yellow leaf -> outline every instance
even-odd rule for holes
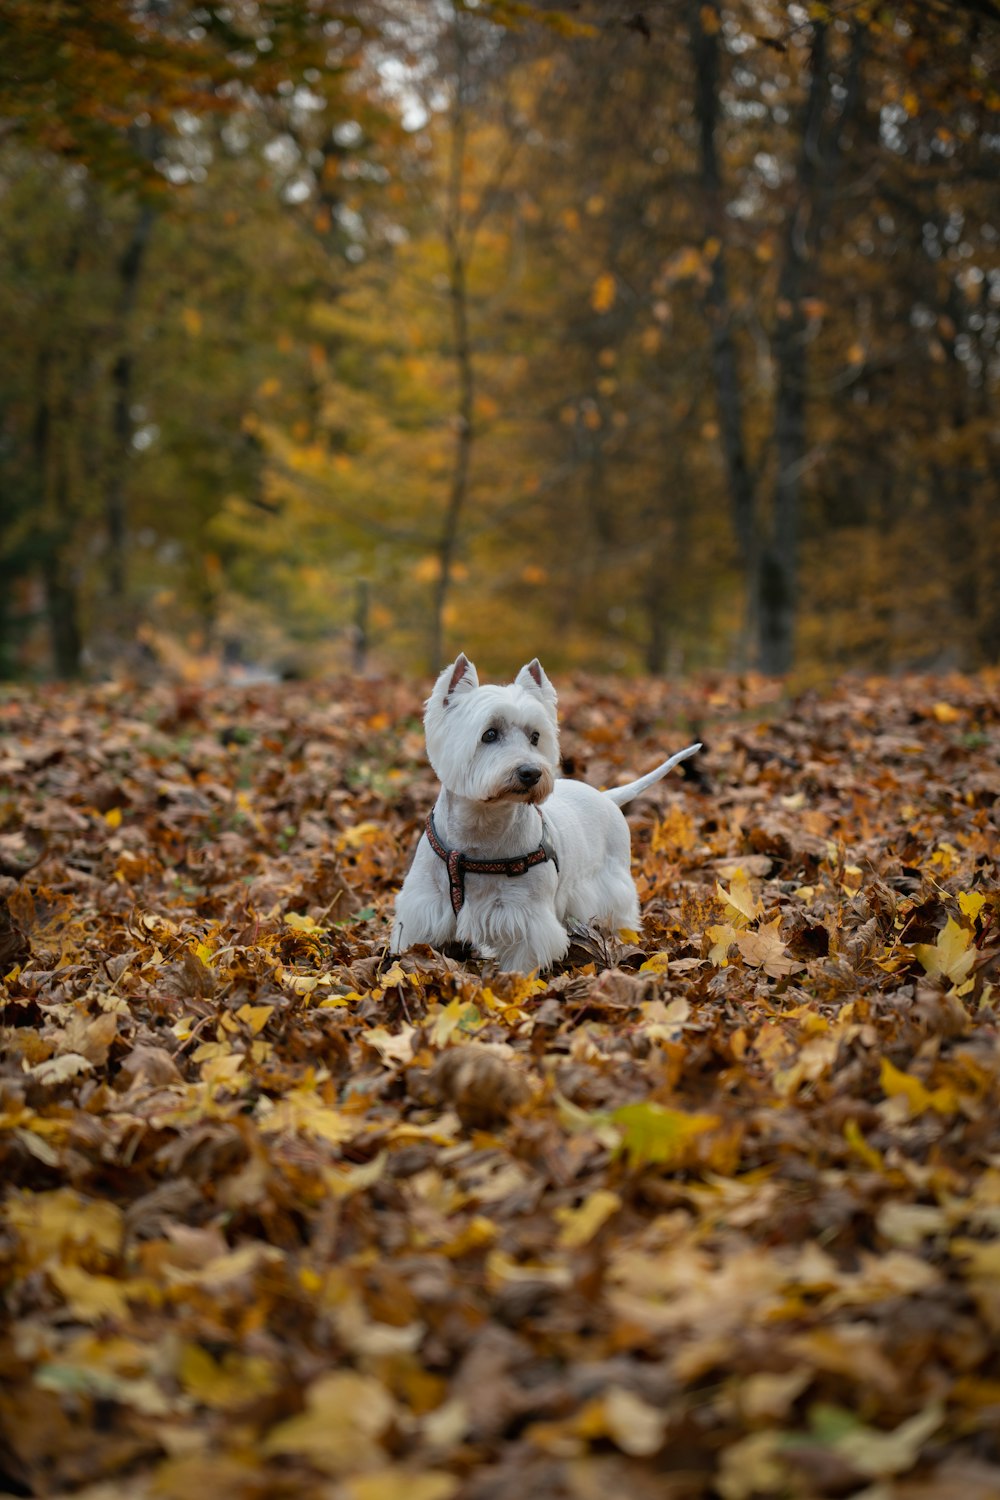
[[[578,1208],[558,1207],[554,1214],[561,1226],[557,1243],[562,1249],[577,1249],[588,1243],[603,1225],[621,1206],[621,1199],[616,1193],[605,1189],[597,1189],[587,1197]]]
[[[572,1422],[571,1428],[588,1440],[608,1438],[623,1452],[633,1457],[645,1457],[656,1453],[662,1445],[666,1420],[665,1413],[645,1401],[638,1395],[624,1387],[611,1385],[602,1396],[587,1404]]]
[[[654,854],[663,852],[672,855],[693,849],[697,841],[697,831],[693,817],[678,806],[672,806],[654,828],[651,843],[651,850]]]
[[[218,1362],[198,1344],[188,1343],[182,1347],[177,1368],[177,1377],[184,1391],[201,1404],[210,1408],[223,1410],[238,1407],[273,1390],[277,1382],[276,1370],[263,1356],[243,1355],[235,1351],[226,1351]]]
[[[295,931],[311,934],[318,933],[322,934],[326,932],[326,928],[316,922],[312,917],[288,911],[283,918],[285,925]]]
[[[446,1258],[455,1259],[466,1256],[493,1244],[497,1238],[498,1230],[496,1223],[483,1215],[476,1215],[467,1222],[452,1239],[441,1242],[436,1247],[436,1252]]]
[[[189,336],[196,337],[201,334],[203,327],[203,321],[201,313],[197,308],[190,306],[184,306],[181,314],[184,327]]]
[[[643,1035],[652,1041],[674,1041],[689,1022],[691,1017],[691,1003],[684,997],[676,997],[667,1005],[658,1000],[646,1003],[643,1007]]]
[[[312,994],[320,984],[321,976],[315,975],[298,975],[285,972],[280,976],[282,984],[287,985],[295,995],[307,996]]]
[[[414,1057],[414,1039],[416,1032],[414,1026],[403,1026],[398,1034],[393,1034],[383,1027],[373,1027],[363,1034],[365,1043],[376,1049],[384,1062],[389,1065],[409,1063]]]
[[[457,1030],[467,1031],[477,1029],[485,1020],[475,1005],[456,997],[435,1015],[430,1037],[432,1044],[438,1047],[445,1046]]]
[[[742,925],[763,915],[764,908],[760,898],[755,896],[749,880],[742,868],[733,871],[728,892],[721,882],[717,882],[716,890],[721,899],[740,916],[744,918]]]
[[[120,1282],[112,1277],[92,1274],[77,1265],[69,1263],[57,1263],[48,1268],[49,1277],[64,1298],[72,1315],[83,1322],[98,1322],[107,1317],[125,1319],[128,1312],[127,1302]]]
[[[360,823],[341,833],[337,840],[336,845],[337,852],[342,852],[347,848],[355,849],[371,842],[383,834],[383,825],[369,821]]]
[[[47,1059],[33,1065],[28,1071],[34,1080],[46,1087],[53,1087],[81,1074],[92,1070],[92,1063],[79,1052],[68,1051],[56,1058]]]
[[[669,283],[692,278],[701,279],[705,274],[705,266],[701,250],[695,246],[688,246],[676,252],[663,267],[663,273]]]
[[[388,1158],[387,1152],[381,1151],[369,1161],[364,1161],[356,1167],[347,1166],[331,1167],[324,1174],[324,1183],[337,1199],[348,1199],[355,1193],[361,1193],[381,1180]]]
[[[246,1003],[236,1012],[237,1018],[244,1021],[249,1025],[252,1035],[257,1036],[267,1023],[274,1011],[275,1007],[269,1004],[254,1006]]]
[[[669,966],[669,954],[664,951],[658,951],[645,960],[638,971],[656,974],[666,974]]]
[[[944,1210],[935,1205],[906,1203],[890,1198],[877,1211],[876,1222],[880,1235],[891,1243],[907,1249],[918,1249],[924,1240],[946,1232],[948,1228],[948,1216]]]
[[[749,1434],[723,1450],[720,1469],[716,1484],[721,1500],[749,1500],[756,1495],[776,1495],[789,1493],[789,1472],[781,1453],[783,1435],[777,1431],[769,1429]]]
[[[666,1108],[650,1102],[622,1106],[611,1113],[610,1119],[621,1132],[621,1150],[632,1169],[654,1163],[674,1167],[687,1159],[691,1144],[721,1123],[717,1115],[693,1114]]]
[[[616,283],[614,275],[610,273],[604,273],[596,279],[593,285],[591,295],[591,306],[596,313],[604,314],[610,311],[616,301]]]
[[[505,1006],[518,1006],[524,1001],[545,992],[548,987],[548,981],[535,976],[516,976],[512,975],[506,980],[502,1002]]]
[[[80,1253],[97,1253],[102,1256],[116,1255],[122,1244],[124,1220],[121,1212],[114,1204],[87,1200],[68,1188],[60,1188],[50,1192],[36,1193],[26,1190],[9,1197],[4,1209],[6,1223],[17,1232],[22,1242],[22,1252],[30,1265],[42,1265],[51,1256],[61,1255],[70,1244]]]
[[[963,892],[958,894],[958,902],[960,909],[969,920],[974,922],[981,912],[985,904],[985,896],[980,893]]]
[[[298,1132],[333,1143],[337,1143],[350,1138],[357,1128],[356,1123],[323,1103],[314,1090],[305,1086],[287,1092],[261,1120],[260,1128],[263,1133]]]
[[[487,1284],[493,1291],[505,1286],[537,1282],[563,1291],[573,1285],[574,1277],[570,1266],[562,1262],[553,1263],[517,1261],[501,1249],[495,1249],[488,1255],[486,1265]]]
[[[967,977],[975,961],[976,951],[971,945],[971,934],[950,917],[938,936],[935,944],[913,944],[913,952],[927,974],[933,978],[941,977],[949,979],[954,984],[961,984]]]
[[[888,1097],[902,1096],[906,1098],[913,1116],[931,1109],[940,1114],[952,1114],[958,1109],[958,1101],[954,1090],[948,1087],[930,1091],[917,1079],[896,1068],[887,1058],[883,1058],[881,1064],[881,1086]]]
[[[113,807],[104,814],[104,819],[108,827],[112,829],[118,828],[121,824],[123,815],[121,807]]]
[[[962,717],[961,711],[945,701],[937,701],[932,708],[932,715],[939,724],[952,724],[959,721]]]
[[[308,1390],[306,1412],[277,1424],[265,1438],[262,1447],[265,1455],[290,1454],[304,1456],[325,1472],[336,1475],[373,1467],[384,1456],[378,1441],[395,1416],[395,1403],[383,1384],[373,1377],[350,1370],[330,1372],[318,1378]]]
[[[735,944],[738,934],[736,929],[730,922],[707,927],[706,934],[712,942],[708,957],[713,964],[722,967],[727,966],[730,947]]]
[[[972,1278],[985,1280],[995,1285],[1000,1278],[1000,1242],[995,1239],[985,1242],[956,1237],[951,1241],[950,1248],[953,1255],[969,1262],[969,1274]]]
[[[848,1145],[870,1169],[879,1172],[884,1172],[885,1166],[881,1154],[865,1138],[856,1120],[852,1118],[847,1121],[844,1127],[844,1136]]]
[[[459,1478],[442,1470],[426,1470],[416,1473],[401,1464],[350,1477],[342,1484],[341,1490],[346,1500],[449,1500],[461,1486]]]
[[[778,1420],[785,1418],[792,1404],[813,1379],[813,1372],[811,1368],[796,1366],[790,1370],[780,1373],[764,1371],[752,1375],[737,1377],[737,1398],[741,1413],[755,1424],[763,1419]]]

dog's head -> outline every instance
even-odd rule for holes
[[[483,802],[514,801],[541,803],[551,794],[558,768],[559,755],[556,693],[537,658],[522,668],[512,685],[480,685],[474,665],[461,653],[440,675],[427,702],[424,722],[429,760],[443,785],[456,794]]]

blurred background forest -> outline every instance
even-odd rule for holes
[[[980,665],[1000,657],[1000,7],[992,0],[778,3],[774,0],[464,0],[1,0],[0,26],[0,676],[64,676],[197,665],[303,674],[340,668],[430,670],[461,646],[495,672],[540,652],[550,669],[678,671],[755,666],[770,673]]]

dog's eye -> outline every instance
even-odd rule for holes
[[[482,734],[482,742],[487,744],[495,742],[498,738],[498,731],[494,728],[490,727]]]
[[[537,730],[530,735],[530,743],[533,747],[538,745],[540,736]]]

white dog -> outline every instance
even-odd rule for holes
[[[601,792],[582,782],[557,778],[559,762],[556,693],[537,659],[522,668],[513,685],[480,685],[474,667],[462,653],[439,677],[426,705],[425,724],[428,757],[443,786],[398,896],[391,946],[395,953],[415,943],[465,942],[507,971],[525,972],[550,966],[565,954],[570,943],[566,923],[596,921],[605,931],[639,928],[638,895],[630,873],[630,831],[620,808],[700,748],[698,743],[675,754],[655,770],[628,785]]]

